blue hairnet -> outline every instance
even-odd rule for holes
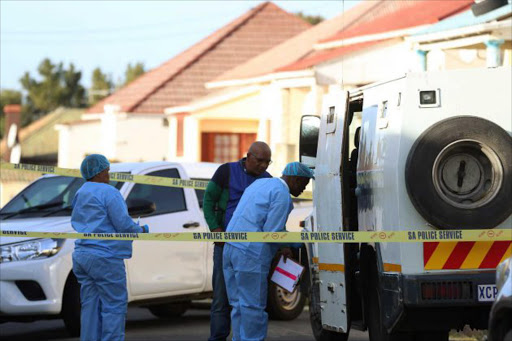
[[[105,156],[98,154],[91,154],[86,157],[82,162],[80,170],[82,176],[85,180],[89,180],[102,171],[110,167],[110,163]]]
[[[312,178],[314,179],[314,175],[312,170],[310,168],[299,162],[292,162],[287,164],[282,173],[282,175],[289,176],[297,176],[301,177]]]

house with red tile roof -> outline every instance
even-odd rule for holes
[[[197,99],[208,95],[211,91],[204,84],[303,31],[308,29],[311,25],[293,14],[287,12],[269,1],[257,6],[213,33],[183,52],[167,61],[88,109],[80,122],[67,123],[58,127],[60,136],[59,167],[76,167],[85,155],[95,152],[105,154],[110,160],[127,161],[140,161],[169,159],[184,153],[183,134],[178,144],[175,136],[169,138],[169,124],[164,115],[164,108],[176,106],[184,106]],[[253,134],[235,133],[244,147],[256,139]],[[178,153],[169,154],[169,144],[178,147]],[[186,112],[178,119],[178,124],[184,125]],[[231,134],[228,139],[235,138]]]
[[[410,38],[420,39],[421,33],[471,10],[473,0],[408,0],[402,1],[379,0],[362,2],[338,16],[323,22],[303,32],[236,67],[229,70],[205,85],[211,92],[207,95],[185,106],[168,107],[166,111],[170,122],[177,122],[177,117],[186,113],[190,128],[182,134],[204,142],[207,137],[202,129],[203,121],[216,120],[220,122],[235,120],[245,124],[249,119],[258,120],[257,129],[254,124],[252,132],[261,140],[268,142],[273,150],[274,167],[276,171],[290,161],[298,159],[298,142],[300,117],[305,114],[320,114],[323,96],[333,90],[348,89],[391,78],[407,72],[429,69],[452,68],[460,67],[456,61],[440,60],[433,52],[431,58],[425,58],[425,50]],[[219,156],[214,149],[213,154],[203,153],[197,154],[190,161],[209,161]],[[482,62],[476,59],[470,67],[478,67]],[[174,129],[179,133],[180,127],[174,124]],[[210,139],[207,143],[219,143]],[[243,125],[244,129],[249,129],[248,125]]]

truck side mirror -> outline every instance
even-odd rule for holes
[[[300,162],[308,166],[309,167],[314,168],[316,159],[318,143],[319,133],[320,124],[321,120],[319,116],[310,115],[302,116],[300,130],[300,141],[299,148]]]
[[[142,199],[128,199],[127,202],[128,212],[130,216],[143,216],[148,215],[156,211],[156,206],[154,202],[148,200]]]

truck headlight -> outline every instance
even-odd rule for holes
[[[39,259],[50,257],[58,253],[62,246],[64,240],[50,239],[41,239],[39,240],[33,240],[15,244],[5,245],[0,247],[0,263],[16,261]]]

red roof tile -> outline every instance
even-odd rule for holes
[[[429,24],[435,23],[445,18],[461,12],[467,10],[474,1],[472,0],[415,0],[409,1],[412,5],[407,6],[389,14],[373,20],[370,25],[358,25],[335,35],[327,39],[320,42],[329,42],[366,35],[375,34],[409,28]]]
[[[204,84],[226,71],[240,64],[307,29],[311,26],[298,17],[283,10],[274,4],[269,2],[259,5],[180,54],[158,67],[146,73],[125,87],[88,109],[87,113],[101,113],[105,104],[118,104],[123,112],[146,113],[163,113],[165,108],[174,106],[183,105],[196,98],[207,94]]]

